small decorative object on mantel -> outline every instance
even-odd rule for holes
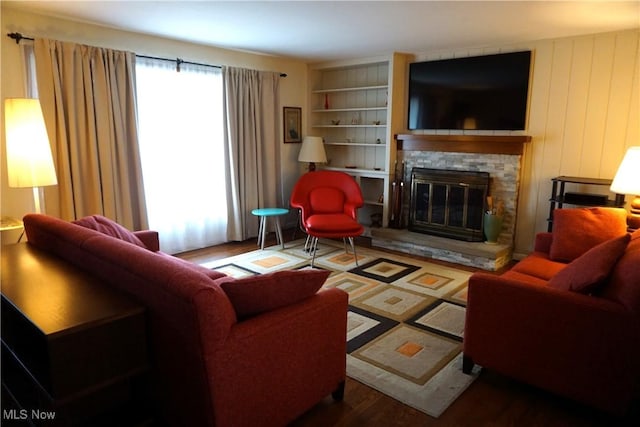
[[[502,227],[504,212],[504,204],[501,200],[494,204],[493,197],[489,196],[487,198],[487,209],[484,215],[483,222],[483,229],[486,240],[485,243],[494,245],[498,243],[497,239],[501,231]]]

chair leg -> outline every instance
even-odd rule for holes
[[[314,266],[314,263],[317,250],[318,238],[319,237],[312,237],[312,241],[310,251],[311,249],[312,253],[311,268],[315,267]]]
[[[277,239],[280,244],[282,249],[285,249],[281,226],[278,215],[275,217],[276,231],[276,235]]]
[[[332,396],[334,400],[339,402],[343,400],[344,398],[345,385],[345,381],[342,381],[338,386],[332,393]]]
[[[475,364],[472,359],[472,358],[468,356],[463,354],[463,364],[462,369],[463,373],[467,374],[471,374],[474,366]]]
[[[357,252],[356,254],[356,249],[353,237],[350,237],[348,238],[352,249],[356,265],[357,266],[359,266],[358,261]]]

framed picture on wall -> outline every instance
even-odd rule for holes
[[[284,143],[299,143],[302,141],[301,134],[301,108],[297,107],[283,107]]]

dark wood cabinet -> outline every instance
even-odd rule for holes
[[[2,352],[3,422],[22,421],[27,425],[139,425],[147,420],[146,379],[148,364],[144,307],[67,262],[26,243],[2,246]]]
[[[559,176],[552,179],[552,191],[550,199],[550,205],[548,221],[548,231],[551,232],[553,224],[553,210],[563,208],[564,203],[575,206],[595,206],[624,207],[625,201],[625,195],[621,194],[615,194],[614,200],[608,197],[608,188],[613,180],[607,179],[565,176]],[[571,192],[567,191],[567,184],[601,186],[606,187],[606,192],[594,194],[595,193]]]

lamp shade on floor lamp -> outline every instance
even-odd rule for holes
[[[9,187],[18,188],[33,188],[35,212],[41,212],[39,187],[58,184],[48,137],[40,104],[38,99],[14,98],[7,98],[5,102],[5,121],[8,183]]]

